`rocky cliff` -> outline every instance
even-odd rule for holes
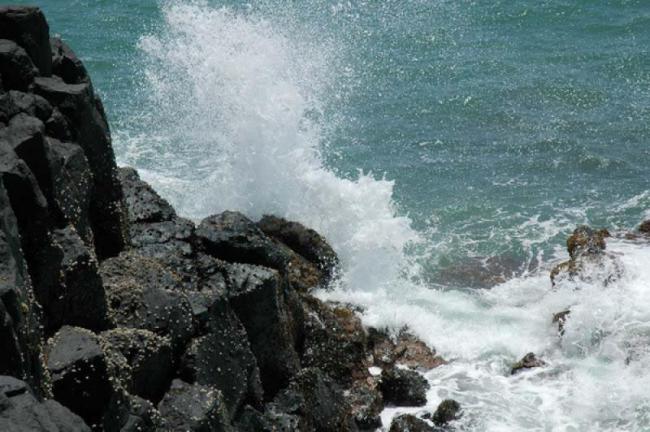
[[[50,39],[47,21],[37,7],[0,7],[0,346],[0,431],[340,431],[373,430],[381,425],[379,415],[385,402],[406,405],[423,405],[428,384],[416,372],[395,367],[396,362],[427,369],[443,363],[428,347],[405,333],[395,341],[380,331],[364,329],[352,307],[321,302],[309,293],[316,287],[325,287],[336,277],[338,258],[324,238],[300,224],[268,215],[257,223],[234,211],[211,216],[198,223],[183,218],[131,169],[116,166],[107,119],[84,65],[61,39]],[[382,378],[370,374],[374,366],[383,368]]]

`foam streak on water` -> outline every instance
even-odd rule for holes
[[[150,127],[143,135],[117,133],[122,163],[135,165],[184,215],[196,219],[228,209],[241,211],[255,219],[268,212],[300,221],[324,234],[342,258],[343,276],[339,289],[321,296],[364,304],[366,324],[396,328],[406,324],[451,362],[427,374],[432,384],[427,407],[432,408],[444,398],[454,397],[466,408],[462,424],[467,430],[490,431],[591,431],[648,430],[650,426],[650,324],[650,267],[650,249],[625,241],[613,241],[610,249],[621,254],[624,278],[606,287],[599,284],[566,285],[551,291],[544,257],[538,257],[542,268],[486,291],[432,290],[415,284],[407,277],[417,272],[404,250],[421,239],[407,218],[395,212],[392,182],[361,173],[353,180],[339,177],[323,163],[321,124],[324,94],[336,90],[337,47],[291,31],[255,15],[193,3],[170,2],[164,8],[165,24],[139,42],[145,61],[143,122]],[[509,365],[531,350],[547,360],[549,367],[510,378]],[[551,323],[552,315],[569,307],[573,309],[562,341]],[[528,223],[547,236],[557,236],[559,221],[531,219]],[[397,410],[388,408],[383,415],[386,427]]]

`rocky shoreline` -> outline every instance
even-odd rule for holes
[[[301,224],[268,215],[257,223],[234,211],[208,217],[198,224],[183,218],[130,168],[117,168],[106,117],[84,65],[61,39],[49,37],[49,27],[40,9],[32,7],[0,7],[0,264],[0,347],[0,431],[342,431],[375,430],[381,426],[380,414],[386,404],[415,406],[424,404],[429,383],[418,373],[445,363],[430,348],[405,331],[394,337],[381,330],[364,328],[353,306],[320,301],[310,293],[337,278],[338,257],[322,236]],[[437,416],[439,426],[454,418],[459,406]],[[406,420],[395,422],[390,431],[415,430]]]

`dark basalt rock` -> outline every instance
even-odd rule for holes
[[[7,90],[17,90],[26,91],[33,83],[34,77],[39,73],[25,50],[13,41],[0,38],[0,70],[3,80],[3,87]],[[1,24],[1,8],[0,10],[0,26]],[[2,34],[2,30],[0,30],[0,35]]]
[[[254,264],[269,267],[277,270],[284,269],[291,260],[291,252],[288,248],[273,241],[262,232],[254,223],[239,212],[226,211],[218,215],[211,216],[204,219],[197,228],[198,237],[209,254],[225,261]]]
[[[47,100],[39,96],[32,93],[25,93],[18,91],[10,91],[9,95],[17,108],[22,112],[30,116],[35,117],[44,122],[52,115],[53,109]]]
[[[277,272],[263,267],[243,264],[234,264],[229,267],[226,277],[228,284],[230,303],[244,326],[259,366],[266,399],[272,398],[279,390],[287,385],[291,377],[300,370],[300,362],[296,349],[295,318],[291,314],[286,302],[287,288],[284,281]]]
[[[154,259],[144,257],[134,252],[124,252],[117,257],[105,260],[100,267],[100,272],[104,285],[112,317],[117,327],[139,328],[151,331],[162,336],[169,336],[175,352],[179,352],[189,340],[193,332],[191,307],[186,297],[180,289],[180,280],[176,275]]]
[[[461,405],[456,401],[452,399],[446,399],[441,402],[434,413],[432,417],[433,423],[437,426],[442,427],[455,420],[459,419],[461,415]]]
[[[10,432],[90,432],[90,428],[86,425],[82,419],[57,402],[52,400],[40,401],[34,396],[26,383],[10,376],[0,376],[0,430]]]
[[[56,138],[62,141],[72,141],[74,138],[72,130],[70,125],[68,121],[58,108],[53,108],[52,113],[45,123],[46,130],[46,134],[50,137]]]
[[[124,383],[128,391],[133,394],[157,403],[162,397],[169,386],[174,369],[171,344],[168,338],[159,336],[147,330],[119,328],[102,333],[101,337],[106,341],[105,350],[116,350],[123,356],[129,368],[129,377],[128,382]],[[123,377],[116,377],[124,381]]]
[[[351,414],[359,429],[363,431],[374,431],[382,426],[381,413],[384,408],[384,401],[381,393],[375,384],[370,380],[357,380],[351,388],[346,391],[346,399],[351,408]]]
[[[118,172],[120,181],[124,192],[125,200],[128,209],[129,219],[131,223],[155,222],[169,221],[176,217],[176,213],[169,203],[163,199],[145,182],[141,180],[136,170],[132,168],[119,168]]]
[[[0,39],[11,39],[26,50],[34,64],[39,69],[41,76],[50,76],[52,69],[52,60],[49,39],[49,27],[43,14],[38,7],[20,6],[0,6]]]
[[[102,417],[111,400],[113,390],[109,377],[105,356],[98,337],[90,331],[80,328],[65,326],[49,341],[46,352],[47,366],[52,378],[52,391],[56,400],[83,418],[90,426],[101,424]]]
[[[342,390],[333,380],[317,368],[306,368],[297,374],[292,380],[288,387],[280,392],[273,401],[273,410],[277,412],[295,415],[299,418],[299,430],[321,432],[336,432],[357,431],[358,429],[349,411],[349,407],[344,401]]]
[[[64,281],[61,292],[53,292],[44,307],[48,320],[48,328],[57,329],[64,324],[83,327],[97,331],[106,329],[109,324],[107,313],[108,312],[105,292],[98,271],[98,265],[94,256],[86,246],[73,227],[54,230],[53,237],[56,245],[62,250],[63,254],[60,266]]]
[[[164,422],[156,408],[151,402],[145,399],[122,392],[114,395],[109,408],[104,417],[103,427],[104,432],[154,432],[167,431]]]
[[[531,352],[525,355],[521,360],[514,364],[511,370],[511,375],[515,374],[526,369],[529,369],[538,367],[542,367],[546,365],[546,362],[538,358],[535,354]]]
[[[174,218],[173,220],[160,222],[131,224],[131,244],[141,255],[155,259],[174,271],[180,278],[184,286],[189,289],[195,289],[198,282],[197,275],[195,242],[194,225],[191,221],[181,218]]]
[[[385,403],[397,406],[421,406],[426,404],[426,393],[430,386],[424,377],[415,371],[394,367],[383,371],[380,380],[379,387],[383,395]]]
[[[41,360],[41,344],[40,315],[35,302],[29,274],[21,251],[20,236],[17,222],[2,181],[0,179],[0,345],[3,350],[0,360],[0,374],[12,375],[26,380],[39,395],[43,395],[43,366]]]
[[[256,359],[252,352],[243,326],[231,308],[225,293],[213,293],[207,302],[207,310],[206,335],[193,340],[187,349],[182,359],[181,376],[189,382],[195,382],[202,385],[211,386],[220,390],[228,411],[233,417],[246,403],[258,408],[262,406],[263,393]]]
[[[88,248],[94,253],[94,236],[90,222],[90,197],[92,186],[92,174],[89,168],[87,160],[81,148],[76,144],[62,142],[57,139],[46,137],[47,159],[52,181],[52,206],[63,221],[73,226]]]
[[[398,416],[393,419],[390,427],[389,432],[433,432],[436,430],[430,425],[425,421],[414,416],[409,414],[403,414]]]
[[[96,252],[100,259],[117,255],[128,244],[128,222],[121,188],[117,175],[117,170],[108,127],[104,112],[89,83],[75,84],[67,84],[59,76],[37,77],[35,81],[35,92],[46,99],[66,117],[69,126],[74,132],[74,139],[83,149],[93,175],[93,188],[91,196],[90,214],[95,238]]]
[[[61,77],[66,83],[70,84],[89,83],[90,79],[85,67],[68,45],[59,38],[55,37],[50,39],[52,59],[52,70],[54,74]]]
[[[313,297],[306,297],[302,300],[305,307],[305,327],[304,346],[302,356],[302,364],[306,367],[317,367],[344,385],[349,385],[354,379],[361,378],[360,372],[366,370],[363,365],[366,355],[367,337],[360,320],[350,309],[333,305],[328,305]]]
[[[158,406],[161,415],[165,421],[169,431],[204,432],[227,432],[232,430],[229,424],[227,412],[220,391],[210,387],[186,383],[180,380],[174,380],[168,392]]]
[[[320,285],[327,286],[335,276],[336,270],[339,264],[338,257],[335,252],[326,240],[317,232],[297,222],[293,222],[277,217],[270,215],[265,215],[257,224],[260,229],[267,235],[276,239],[283,243],[312,263],[317,265],[321,273]]]

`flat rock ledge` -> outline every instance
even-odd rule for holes
[[[324,302],[311,295],[316,288],[326,289],[338,276],[338,257],[322,235],[298,223],[269,215],[256,222],[235,211],[210,216],[197,224],[181,216],[130,168],[117,168],[106,116],[85,67],[63,40],[50,37],[47,21],[39,8],[3,6],[0,10],[0,343],[0,430],[64,432],[91,431],[123,432],[174,431],[314,431],[335,432],[375,430],[381,426],[380,414],[386,404],[420,405],[426,402],[427,381],[419,374],[445,362],[429,347],[405,331],[397,335],[363,327],[357,310],[349,305]]]

